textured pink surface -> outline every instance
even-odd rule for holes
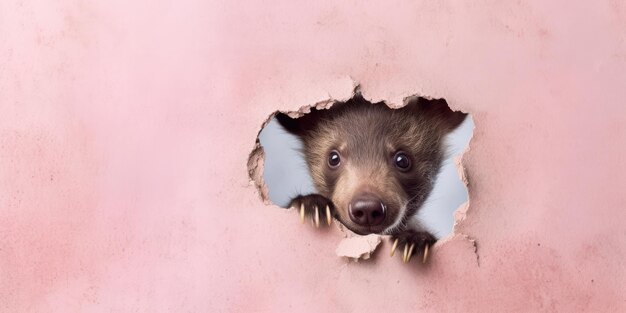
[[[626,311],[626,105],[626,6],[620,1],[598,1],[586,5],[564,0],[532,4],[492,1],[457,3],[437,1],[315,2],[236,3],[128,1],[48,1],[38,2],[0,1],[0,294],[0,312],[190,312],[395,312]],[[333,254],[341,235],[337,230],[321,232],[300,225],[296,214],[262,204],[248,178],[246,162],[262,122],[276,109],[286,110],[351,93],[352,80],[360,82],[366,98],[400,104],[404,96],[416,93],[447,98],[453,107],[472,113],[477,127],[464,161],[470,186],[470,209],[456,232],[476,239],[479,254],[461,234],[437,246],[427,268],[386,257],[387,242],[371,262],[348,263]]]

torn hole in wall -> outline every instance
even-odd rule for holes
[[[474,122],[466,114],[451,110],[444,99],[431,99],[415,96],[406,98],[403,106],[393,109],[383,102],[373,104],[357,92],[347,101],[327,101],[289,113],[276,112],[265,124],[258,138],[257,149],[251,155],[248,165],[251,177],[259,189],[263,199],[284,208],[292,208],[302,221],[309,220],[314,227],[324,227],[334,222],[350,235],[337,249],[337,255],[358,259],[368,258],[380,242],[370,236],[354,237],[352,233],[360,235],[388,235],[399,249],[403,260],[408,261],[411,255],[418,254],[424,256],[426,247],[451,234],[455,221],[454,212],[467,198],[466,182],[460,181],[454,158],[464,151],[471,137]]]

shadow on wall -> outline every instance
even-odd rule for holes
[[[273,204],[286,208],[292,198],[300,194],[314,193],[315,189],[303,156],[301,152],[302,144],[296,136],[288,133],[281,127],[274,117],[261,132],[259,138],[265,154],[263,178],[269,192],[269,197]],[[454,211],[468,199],[467,189],[460,180],[454,161],[455,157],[464,151],[467,146],[472,135],[474,124],[470,115],[463,123],[446,138],[448,146],[448,157],[445,161],[438,176],[434,189],[419,212],[418,217],[429,230],[439,238],[443,238],[452,232],[454,221]]]

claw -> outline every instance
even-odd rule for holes
[[[415,246],[415,243],[412,243],[409,248],[409,250],[407,256],[407,262],[406,260],[407,264],[410,260],[412,256],[413,250]]]
[[[426,263],[428,257],[429,251],[429,246],[427,243],[424,248],[424,253],[422,263]]]
[[[406,243],[404,248],[403,257],[403,262],[405,263],[407,262],[408,248],[409,247],[408,243]]]
[[[393,257],[395,253],[395,251],[397,247],[399,239],[397,238],[396,238],[392,246],[391,250],[390,257]]]
[[[304,222],[305,212],[304,208],[304,204],[301,204],[300,209],[300,218],[302,225]]]
[[[315,206],[315,212],[314,219],[315,225],[318,229],[320,225],[319,213],[319,210],[317,206]]]
[[[332,218],[329,206],[327,204],[326,209],[326,214],[327,222],[328,226],[330,226],[332,222]]]

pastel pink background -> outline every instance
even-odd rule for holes
[[[403,312],[626,311],[626,5],[620,1],[537,1],[529,2],[473,1],[274,2],[140,1],[28,1],[0,1],[0,312]],[[333,253],[342,236],[338,230],[320,231],[299,224],[296,214],[262,203],[249,179],[246,164],[261,125],[274,110],[291,110],[331,98],[340,99],[348,96],[357,81],[367,98],[400,105],[404,96],[415,94],[446,98],[453,107],[472,113],[477,128],[463,161],[469,181],[470,207],[454,238],[438,244],[427,267],[387,257],[387,242],[370,262],[348,263]],[[477,241],[477,253],[466,236]]]

